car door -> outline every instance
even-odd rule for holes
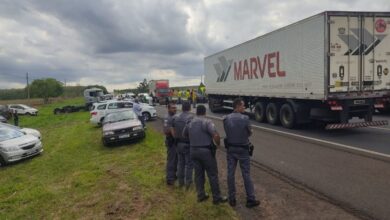
[[[25,108],[22,106],[17,106],[18,110],[18,113],[21,114],[26,114],[27,113],[26,108]]]
[[[107,108],[107,104],[100,104],[102,105],[97,105],[96,108],[97,116],[99,119],[99,120],[103,117],[105,116],[106,108]]]

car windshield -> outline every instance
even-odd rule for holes
[[[24,133],[18,130],[14,129],[12,129],[4,127],[0,127],[0,142],[20,137],[24,135]]]
[[[18,106],[20,106],[24,108],[32,108],[26,105],[21,104]]]
[[[133,111],[124,111],[120,112],[117,112],[109,114],[105,117],[103,123],[112,123],[120,121],[128,120],[132,120],[135,119],[135,115]]]

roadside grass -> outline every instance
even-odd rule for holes
[[[212,204],[211,200],[203,203],[197,203],[195,190],[186,191],[182,189],[166,187],[164,178],[166,154],[163,137],[159,132],[149,127],[146,138],[139,142],[110,147],[104,147],[101,142],[101,129],[89,124],[89,113],[85,112],[57,115],[52,114],[54,107],[72,104],[82,104],[83,99],[72,99],[57,103],[41,106],[37,117],[20,116],[20,126],[35,128],[41,131],[44,150],[42,155],[0,168],[0,219],[237,219],[236,213],[227,204],[216,206]]]

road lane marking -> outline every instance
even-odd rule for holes
[[[313,141],[318,142],[325,144],[332,145],[349,150],[351,150],[359,152],[373,155],[386,158],[386,159],[390,159],[390,155],[373,151],[355,147],[330,141],[325,140],[316,138],[309,137],[297,134],[292,133],[269,128],[256,125],[250,125],[253,127],[260,129],[265,130],[276,133],[283,134],[289,136],[293,136],[299,138]],[[214,116],[208,115],[206,116],[214,119],[223,120],[221,119],[223,118]],[[386,130],[390,130],[390,129],[386,129]]]
[[[390,128],[374,127],[368,127],[370,128],[384,130],[390,130]]]

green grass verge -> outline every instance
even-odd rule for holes
[[[194,190],[187,191],[176,188],[168,188],[165,184],[164,175],[166,151],[162,134],[149,127],[146,138],[142,141],[117,147],[104,147],[101,142],[101,129],[89,124],[89,112],[82,112],[59,115],[52,114],[54,107],[72,104],[82,104],[83,99],[72,99],[58,103],[42,106],[37,117],[20,116],[20,126],[35,128],[41,131],[44,145],[44,154],[0,169],[0,219],[131,219],[237,219],[235,212],[227,204],[216,206],[212,205],[211,201],[196,203],[196,194]]]

